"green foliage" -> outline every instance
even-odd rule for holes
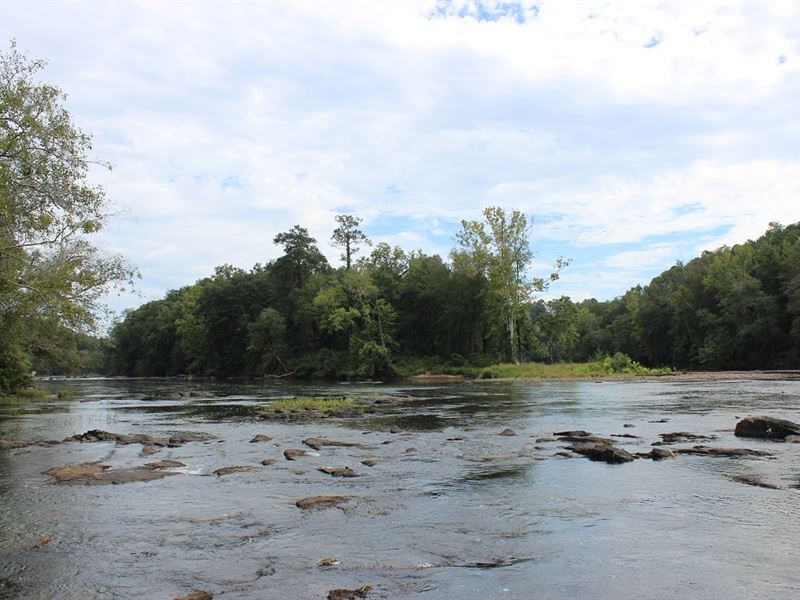
[[[268,405],[267,410],[271,412],[294,412],[310,410],[321,412],[325,412],[332,411],[337,412],[351,409],[355,406],[353,399],[347,398],[327,398],[297,397],[297,398],[273,400]]]
[[[226,265],[207,278],[129,313],[112,334],[115,371],[132,375],[166,375],[184,373],[231,376],[287,376],[326,379],[355,378],[389,379],[403,374],[438,373],[478,378],[528,377],[532,378],[659,374],[678,368],[739,368],[800,365],[800,225],[772,226],[762,239],[704,254],[686,264],[676,264],[645,286],[636,286],[612,301],[585,300],[577,303],[566,297],[534,301],[529,295],[558,276],[558,269],[544,282],[528,278],[521,267],[529,257],[526,221],[521,215],[488,208],[485,222],[467,222],[450,264],[441,258],[379,244],[368,257],[336,270],[331,269],[304,228],[297,226],[275,238],[286,253],[275,260],[247,271]],[[517,251],[521,260],[502,262]],[[529,362],[513,365],[515,357]]]
[[[105,195],[101,188],[88,183],[89,165],[98,161],[90,160],[91,137],[76,128],[63,104],[65,97],[59,88],[36,80],[38,72],[44,67],[44,61],[30,60],[18,51],[12,41],[10,49],[0,55],[0,311],[6,345],[0,356],[1,392],[26,383],[22,371],[30,368],[31,354],[60,349],[64,329],[79,331],[91,329],[100,308],[99,299],[111,287],[129,282],[135,273],[120,258],[102,255],[87,238],[102,228],[105,221]]]

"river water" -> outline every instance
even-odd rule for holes
[[[592,598],[791,598],[800,596],[800,445],[734,438],[736,418],[759,413],[800,422],[800,381],[482,383],[434,386],[279,386],[158,380],[80,380],[47,384],[75,391],[73,399],[0,405],[0,438],[57,439],[92,429],[160,435],[181,431],[202,432],[214,437],[142,457],[140,444],[77,443],[0,450],[0,598],[51,599],[171,599],[201,589],[225,599],[325,598],[329,589],[373,586],[367,598],[463,599]],[[566,429],[584,429],[600,435],[629,434],[639,438],[620,438],[620,446],[632,452],[648,451],[660,433],[682,431],[718,436],[708,445],[769,450],[772,458],[727,458],[683,455],[659,462],[642,459],[616,466],[557,454],[565,443],[535,441]],[[251,411],[273,398],[295,395],[398,394],[415,398],[362,417],[295,422],[253,420]],[[101,486],[58,486],[42,472],[53,466],[101,461],[113,467],[131,467],[162,458],[183,461],[180,475],[154,481]],[[314,455],[287,462],[282,453],[310,436],[359,443],[369,447],[324,447]],[[294,505],[299,498],[318,495],[353,496],[339,507],[305,512]],[[323,466],[352,467],[360,476],[336,479],[316,469]],[[735,481],[737,475],[756,475],[781,489],[758,488]],[[255,470],[218,477],[212,471],[230,465],[253,466]],[[274,437],[271,442],[249,443],[257,433]],[[514,429],[516,436],[498,435],[504,428]]]

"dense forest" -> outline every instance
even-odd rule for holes
[[[331,267],[305,228],[297,226],[273,239],[284,250],[281,257],[247,271],[227,265],[218,267],[213,275],[127,313],[111,332],[109,369],[124,375],[173,375],[186,373],[218,376],[389,377],[401,370],[523,361],[582,361],[620,352],[647,366],[672,366],[684,369],[739,369],[798,366],[800,354],[800,223],[784,227],[776,223],[758,240],[705,253],[686,264],[678,263],[644,286],[636,286],[614,300],[572,302],[568,296],[546,301],[532,297],[555,280],[567,261],[560,261],[546,279],[525,279],[532,257],[528,242],[529,227],[523,214],[488,207],[484,222],[464,222],[448,260],[379,243],[360,259],[355,256],[370,243],[355,217],[340,214],[332,239],[343,251],[341,267]]]

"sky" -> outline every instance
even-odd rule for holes
[[[480,219],[484,206],[524,211],[533,223],[531,243],[536,257],[530,276],[545,276],[559,255],[573,260],[545,297],[610,299],[703,251],[758,238],[772,222],[800,222],[800,2],[493,2],[489,1],[345,2],[27,2],[0,1],[0,47],[7,49],[12,38],[28,56],[49,61],[41,79],[63,88],[75,124],[93,135],[93,158],[113,163],[112,171],[94,169],[91,179],[105,188],[112,218],[94,241],[106,252],[122,254],[141,271],[137,294],[108,297],[112,310],[131,308],[213,273],[214,267],[227,263],[247,269],[281,255],[271,239],[296,224],[306,227],[333,264],[340,252],[329,244],[336,214],[355,214],[372,240],[447,257],[462,219]]]

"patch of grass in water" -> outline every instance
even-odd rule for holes
[[[18,390],[13,393],[8,395],[0,396],[0,401],[11,403],[18,402],[23,402],[33,400],[40,400],[48,398],[50,395],[46,390],[36,387],[32,387],[28,388],[25,388]]]
[[[289,412],[310,411],[327,412],[331,411],[336,412],[352,409],[355,405],[353,399],[349,398],[330,398],[298,397],[297,398],[272,400],[266,409],[271,412]]]

